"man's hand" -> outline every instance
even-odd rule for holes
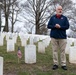
[[[56,28],[60,28],[60,25],[58,24],[55,25]]]

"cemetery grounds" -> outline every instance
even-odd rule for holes
[[[13,52],[8,52],[6,51],[7,47],[6,49],[7,44],[6,46],[6,41],[4,37],[4,45],[2,46],[0,46],[0,57],[1,55],[4,59],[3,71],[3,75],[76,75],[76,64],[73,64],[69,63],[68,54],[67,57],[67,64],[68,70],[66,71],[62,70],[60,66],[58,67],[60,68],[54,71],[51,69],[53,64],[51,63],[53,63],[52,60],[52,55],[51,42],[50,45],[46,48],[46,52],[44,54],[38,53],[38,50],[37,51],[36,49],[37,57],[36,55],[37,59],[37,60],[35,64],[26,64],[24,61],[24,47],[21,46],[21,42],[19,37],[18,36],[17,43],[15,45],[15,51]],[[18,59],[17,55],[18,45],[20,46],[20,49],[22,53],[22,57],[19,61],[19,62],[18,64]],[[37,49],[38,49],[38,45],[37,47],[38,43],[35,43]]]

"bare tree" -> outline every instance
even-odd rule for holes
[[[72,1],[70,0],[27,0],[23,5],[22,3],[22,7],[24,12],[23,12],[23,16],[26,21],[28,21],[28,25],[30,22],[34,27],[35,25],[35,28],[36,32],[34,33],[39,34],[41,33],[42,26],[44,30],[44,26],[46,30],[46,26],[44,25],[46,25],[48,20],[51,16],[51,15],[55,13],[55,8],[57,4],[58,4],[62,5],[63,9],[63,13],[68,13],[68,11],[72,9],[71,4],[72,6]],[[27,14],[27,16],[25,15],[24,14]]]
[[[0,33],[1,31],[1,11],[2,7],[1,9],[2,5],[2,0],[0,0]]]
[[[34,30],[34,25],[31,25],[31,23],[28,24],[28,22],[25,22],[24,28],[26,29],[26,32],[32,34],[33,28]]]
[[[48,1],[49,0],[27,0],[22,6],[24,9],[23,8],[24,12],[23,14],[25,13],[29,16],[25,16],[23,15],[23,16],[28,22],[29,25],[29,21],[33,26],[34,24],[36,32],[34,33],[39,34],[40,34],[40,28],[44,25],[45,25],[46,22],[49,15],[50,14],[47,15],[48,10],[47,12],[47,10],[50,6],[52,4],[52,0]],[[51,11],[51,14],[53,14],[53,11]],[[30,20],[29,18],[30,16]]]
[[[9,12],[10,4],[10,0],[3,0],[4,9],[5,19],[5,24],[4,31],[7,31],[8,33],[8,22]]]
[[[8,26],[9,26],[9,22],[8,22],[10,19],[12,26],[12,33],[13,31],[13,27],[16,21],[17,21],[17,17],[19,9],[18,8],[18,4],[17,0],[3,0],[3,8],[5,21],[4,31],[8,32],[9,31]],[[14,14],[15,16],[16,15],[16,18],[14,18]],[[18,10],[16,10],[17,7]],[[11,16],[10,17],[10,15],[11,15]],[[15,14],[15,13],[16,13],[16,14]]]
[[[12,33],[14,29],[14,24],[18,21],[20,20],[17,19],[19,12],[20,14],[20,9],[18,4],[20,3],[16,0],[14,2],[13,0],[11,7],[10,8],[10,12],[9,19],[11,22],[12,28],[11,26],[12,30],[11,29]]]

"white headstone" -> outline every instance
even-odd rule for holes
[[[45,46],[43,42],[38,42],[38,53],[45,53]]]
[[[10,34],[10,32],[6,33],[6,41],[9,40]]]
[[[35,36],[33,40],[34,43],[37,43],[39,41],[39,37]]]
[[[26,46],[27,44],[27,40],[25,39],[23,40],[22,38],[21,42],[21,46]]]
[[[3,75],[3,57],[0,57],[0,75]]]
[[[33,45],[34,44],[33,40],[33,36],[31,36],[30,39],[30,43],[28,44]]]
[[[34,45],[28,45],[26,46],[25,47],[25,63],[29,64],[36,63],[36,46]]]
[[[47,38],[48,36],[43,35],[39,35],[39,39],[42,40]]]
[[[22,38],[21,36],[21,46],[26,46],[27,44],[28,37],[25,35],[24,34]]]
[[[0,46],[3,46],[3,41],[4,41],[2,36],[0,36]]]
[[[69,51],[72,44],[72,40],[68,39],[67,40],[67,45],[66,43],[65,53],[68,54],[69,54]]]
[[[5,33],[1,33],[0,36],[2,36],[3,40],[5,36]]]
[[[17,36],[13,37],[12,41],[13,39],[15,44],[17,41],[17,37],[15,37]]]
[[[69,62],[72,63],[76,64],[76,46],[72,46],[74,47],[70,47],[69,58]]]
[[[13,40],[8,40],[7,43],[7,52],[10,52],[15,50],[15,44]]]
[[[45,46],[45,47],[49,46],[50,42],[51,39],[49,38],[47,38],[43,40],[43,42]]]
[[[76,37],[74,40],[74,46],[76,46]]]

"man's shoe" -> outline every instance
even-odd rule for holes
[[[66,66],[62,66],[61,67],[63,70],[67,70],[67,67]]]
[[[53,65],[53,68],[51,69],[55,70],[58,69],[58,65]]]

